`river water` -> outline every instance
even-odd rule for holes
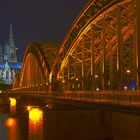
[[[128,113],[117,112],[100,110],[101,109],[97,109],[95,110],[66,110],[48,111],[43,114],[40,115],[42,115],[39,119],[31,120],[28,113],[24,113],[24,112],[16,116],[11,116],[10,112],[4,110],[0,111],[0,140],[140,140],[140,116],[138,115],[131,115]]]
[[[7,104],[6,106],[2,105],[0,105],[0,140],[28,140],[28,120],[27,116],[23,116],[23,117],[16,116],[16,117],[10,114],[8,107],[7,109]]]

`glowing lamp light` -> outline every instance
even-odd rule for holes
[[[132,71],[128,70],[125,72],[129,73]]]
[[[98,78],[98,75],[95,75],[95,78]]]
[[[126,86],[124,86],[124,90],[127,90],[129,88]]]
[[[131,83],[131,88],[134,92],[135,88],[135,84],[133,80]]]
[[[16,99],[12,98],[10,98],[10,106],[16,106]]]
[[[99,91],[99,88],[96,88],[96,91]]]
[[[29,111],[33,108],[31,106],[27,106],[27,110]]]
[[[36,121],[40,121],[38,120],[42,119],[42,115],[43,113],[41,112],[43,111],[38,108],[34,108],[30,110],[29,113],[29,119],[36,122]]]

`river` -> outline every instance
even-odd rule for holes
[[[42,115],[39,119],[35,119],[33,122],[29,116],[29,114],[24,112],[16,116],[12,116],[9,111],[3,109],[0,113],[0,140],[140,140],[140,116],[138,115],[131,115],[128,113],[117,112],[100,110],[101,109],[91,110],[64,110],[50,111],[46,111],[46,112],[40,115]],[[0,107],[4,109],[4,106]]]

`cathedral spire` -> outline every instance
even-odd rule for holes
[[[8,57],[10,62],[17,62],[16,48],[14,41],[13,31],[13,27],[11,23],[10,25],[10,29],[9,36],[8,46],[9,44],[9,53]]]
[[[3,54],[3,50],[1,42],[0,43],[0,61],[1,63],[3,59],[2,52]]]
[[[11,23],[10,26],[9,39],[8,43],[11,47],[15,47],[14,41],[13,30],[13,25]]]

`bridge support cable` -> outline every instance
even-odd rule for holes
[[[138,54],[137,41],[137,33],[136,24],[137,24],[135,21],[134,29],[134,33],[133,34],[134,38],[133,42],[134,52],[134,57],[133,55],[134,59],[134,79],[135,89],[138,89],[138,84],[139,86],[138,81]]]
[[[109,57],[110,58],[109,61],[109,78],[108,85],[110,90],[114,89],[113,88],[112,83],[113,85],[113,54],[111,53]]]
[[[123,72],[122,67],[123,56],[121,55],[123,55],[122,52],[123,42],[122,29],[121,16],[121,12],[119,7],[117,13],[118,14],[117,21],[118,19],[117,32],[117,40],[118,44],[117,55],[117,63],[118,67],[117,65],[118,76],[119,86],[119,90],[122,90],[123,78],[122,70]]]
[[[77,45],[75,45],[75,52],[74,50],[75,54],[74,53],[75,57],[75,61],[74,59],[75,62],[74,69],[74,77],[77,78]]]
[[[137,42],[136,47],[137,45],[136,49],[137,47],[137,51],[135,51],[139,54],[136,55],[137,67],[137,85],[139,90],[140,88],[140,0],[136,0],[136,15],[137,19],[136,28],[137,32],[136,36]]]
[[[92,83],[91,88],[93,90],[97,89],[96,88],[95,83],[95,67],[94,58],[95,60],[94,53],[95,46],[94,43],[94,35],[93,24],[91,27],[91,80],[92,78],[91,82],[92,81],[91,85]]]
[[[85,57],[84,53],[85,49],[85,35],[83,35],[82,38],[82,90],[84,90],[85,78]]]
[[[70,55],[68,58],[67,69],[67,73],[68,77],[67,75],[68,80],[68,84],[67,82],[68,86],[68,90],[70,90]]]
[[[102,34],[102,48],[103,52],[102,59],[102,76],[103,74],[102,83],[102,89],[105,89],[103,90],[107,89],[107,75],[106,62],[106,24],[104,20],[103,23],[103,27],[102,31],[103,29]]]

